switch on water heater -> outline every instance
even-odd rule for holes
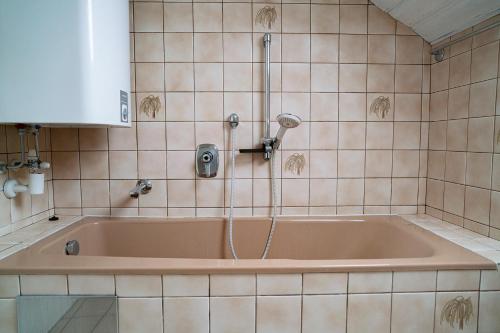
[[[219,157],[218,148],[213,144],[201,144],[197,147],[196,154],[196,172],[199,177],[208,178],[212,178],[217,176],[218,167],[219,163]]]

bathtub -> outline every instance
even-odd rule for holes
[[[494,263],[468,250],[419,227],[398,216],[355,216],[351,217],[328,217],[279,218],[268,260],[260,259],[270,225],[270,218],[237,218],[234,225],[234,241],[240,260],[233,260],[227,245],[226,230],[227,224],[224,218],[166,218],[162,219],[86,217],[74,224],[0,262],[0,274],[159,274],[262,273],[337,272],[446,270],[453,269],[496,269]],[[78,241],[80,250],[78,255],[67,255],[65,251],[66,243],[72,240]]]

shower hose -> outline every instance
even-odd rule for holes
[[[231,128],[231,171],[230,194],[229,226],[228,231],[228,239],[229,245],[232,255],[234,259],[239,259],[236,252],[233,241],[233,224],[234,196],[235,170],[236,148],[236,128]],[[268,255],[276,225],[276,191],[274,169],[274,152],[270,159],[271,188],[272,221],[271,225],[266,242],[265,247],[262,254],[261,259],[266,259]]]

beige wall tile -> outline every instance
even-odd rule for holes
[[[311,64],[311,91],[316,92],[334,92],[338,91],[338,66],[330,64]]]
[[[246,333],[255,332],[255,322],[256,297],[210,297],[210,332],[239,332]]]
[[[493,116],[495,113],[495,105],[497,82],[496,84],[496,79],[475,83],[470,86],[470,97],[469,116],[472,117]]]
[[[340,64],[339,67],[339,92],[362,92],[366,91],[367,65],[363,64]]]
[[[422,64],[423,39],[418,36],[396,36],[396,63],[401,64]]]
[[[252,15],[251,4],[247,3],[224,3],[223,8],[223,30],[226,32],[252,32]]]
[[[136,32],[162,32],[163,28],[163,17],[162,19],[163,11],[162,4],[158,3],[135,3],[133,15],[134,15],[134,27]]]
[[[484,117],[482,118],[470,118],[468,128],[468,151],[475,152],[491,152],[493,149],[494,125],[494,117]]]
[[[377,272],[373,273],[349,273],[349,280],[348,293],[363,293],[386,292],[390,292],[392,287],[392,273],[380,272],[382,273]]]
[[[341,34],[339,39],[340,45],[340,54],[339,63],[367,63],[367,35],[345,35]]]
[[[164,56],[166,57],[163,59],[167,62],[193,61],[193,35],[190,33],[165,33],[164,36]],[[165,6],[175,6],[186,7],[186,4],[171,3],[173,4],[165,4]],[[190,7],[185,9],[190,13]],[[192,25],[186,28],[192,29]],[[167,8],[166,12],[169,10]]]
[[[390,177],[392,173],[392,150],[366,150],[366,177]]]
[[[461,87],[449,90],[448,111],[448,119],[454,119],[465,118],[468,116],[469,96],[469,90],[470,86]]]
[[[400,121],[421,121],[422,99],[420,94],[395,94],[395,120]]]
[[[394,34],[396,30],[396,21],[388,14],[383,11],[377,7],[373,5],[368,5],[368,34]]]
[[[489,220],[489,215],[490,201],[489,197],[490,195],[490,191],[482,189],[471,187],[466,187],[465,204],[465,214],[464,216],[474,221],[483,223],[484,224],[488,224]]]
[[[212,3],[194,3],[193,6],[194,32],[218,32],[222,31],[222,4]]]
[[[311,33],[337,33],[339,30],[339,6],[333,5],[311,5]]]
[[[257,295],[287,295],[300,294],[302,290],[302,276],[299,274],[257,274]]]
[[[331,34],[311,34],[311,62],[322,62],[337,63],[339,55],[339,39],[337,35]]]
[[[364,184],[363,179],[339,179],[337,189],[337,205],[361,205],[363,201],[363,197],[364,191],[363,192]]]
[[[471,53],[467,52],[454,57],[450,58],[449,65],[449,83],[450,87],[456,87],[465,85],[470,83],[470,79]]]
[[[135,60],[138,62],[162,62],[164,59],[163,34],[159,33],[135,33]]]
[[[108,151],[90,151],[88,152],[80,152],[80,161],[81,179],[109,179],[109,168]]]
[[[51,145],[52,151],[78,151],[78,129],[72,128],[55,128],[50,130],[51,138]],[[15,139],[12,140],[17,144],[9,144],[9,140],[7,141],[8,145],[7,148],[9,152],[18,152],[19,148],[17,142],[17,136],[13,131],[13,135]],[[13,129],[14,128],[9,127],[8,132],[9,128]],[[9,135],[7,138],[9,139]]]
[[[57,207],[72,208],[77,208],[81,207],[81,195],[80,180],[53,180],[54,194],[54,203]]]
[[[13,298],[19,295],[20,295],[20,289],[19,276],[17,275],[4,275],[0,276],[0,297],[3,298]]]
[[[362,5],[351,5],[347,6],[342,4],[340,7],[340,33],[359,34],[365,34],[367,31],[367,7]]]
[[[282,28],[284,33],[306,33],[310,32],[310,23],[311,19],[310,10],[310,6],[302,4],[283,4],[282,7]],[[330,32],[329,30],[324,31],[322,26],[320,25],[318,25],[324,21],[319,22],[314,24],[314,26],[319,26],[317,30],[313,27],[313,32]],[[313,22],[317,20],[315,18],[313,15]]]
[[[410,205],[415,202],[416,202],[418,194],[418,180],[415,178],[392,178],[392,186],[391,205]]]
[[[345,332],[346,328],[346,311],[347,295],[322,295],[312,296],[308,295],[303,297],[302,320],[302,332],[306,333],[321,332]]]
[[[419,161],[420,157],[419,155],[419,151],[401,150],[395,150],[393,160],[393,177],[417,177],[419,169]]]
[[[163,91],[164,87],[164,65],[161,63],[136,63],[136,89],[138,92]]]
[[[109,128],[109,150],[132,150],[137,149],[137,139],[136,124],[132,123],[130,128]]]
[[[347,273],[304,273],[303,276],[303,294],[332,294],[347,293],[347,283],[348,277]]]
[[[363,149],[365,146],[365,123],[361,122],[340,122],[339,125],[339,149]],[[370,137],[367,135],[367,142],[369,142]]]
[[[381,65],[369,64],[368,67],[367,92],[388,92],[394,92],[394,65]]]
[[[68,284],[69,294],[78,295],[115,295],[115,279],[113,275],[68,275]]]
[[[471,81],[476,82],[493,78],[498,75],[498,65],[499,43],[497,40],[496,42],[488,44],[484,46],[477,48],[472,51],[471,74]]]
[[[498,290],[500,290],[500,271],[496,270],[482,270],[481,273],[480,289],[483,291]]]
[[[252,67],[250,63],[224,63],[224,87],[225,91],[250,91],[252,87]]]
[[[223,37],[222,33],[195,33],[193,41],[194,45],[194,62],[221,62],[223,59]]]
[[[267,333],[278,332],[282,332],[299,333],[301,330],[301,296],[258,296],[257,299],[257,321],[256,319],[257,332]]]
[[[393,279],[393,292],[412,292],[435,291],[436,289],[436,278],[437,272],[433,271],[426,272],[394,272]]]
[[[492,164],[492,154],[488,153],[468,153],[467,158],[466,185],[468,185],[485,188],[491,188]]]
[[[209,279],[208,275],[168,275],[163,275],[163,296],[180,296],[184,297],[189,296],[209,296]]]
[[[340,93],[338,96],[339,121],[361,121],[366,119],[366,94],[362,93]]]
[[[395,72],[395,91],[403,93],[420,93],[422,85],[422,70],[421,66],[417,65],[397,65]]]
[[[391,294],[349,294],[348,298],[347,323],[347,330],[350,332],[390,332]]]
[[[446,164],[445,179],[448,181],[457,182],[455,183],[465,184],[466,160],[466,153],[460,152],[446,152]]]
[[[455,184],[446,182],[445,184],[444,201],[444,210],[458,216],[463,216],[464,212],[465,189],[464,185]]]
[[[480,308],[478,323],[478,331],[481,332],[496,331],[500,325],[500,321],[497,310],[500,306],[500,292],[480,292],[479,308]]]
[[[82,207],[94,207],[92,208],[108,207],[110,206],[109,195],[109,180],[82,180],[81,185]]]
[[[365,157],[365,151],[348,150],[342,150],[338,152],[338,178],[348,178],[363,177],[364,173]]]
[[[310,70],[310,66],[306,64],[292,63],[287,64],[282,64],[282,85],[283,91],[288,92],[307,92],[310,88],[310,77],[311,75]]]
[[[395,63],[395,44],[395,36],[391,35],[368,35],[368,63],[378,63],[391,64]],[[369,6],[370,9],[374,6]],[[369,16],[371,11],[369,9]],[[370,21],[369,26],[370,28]]]
[[[65,295],[68,293],[67,284],[67,275],[20,275],[21,295]]]
[[[144,275],[118,275],[115,277],[116,283],[116,292],[117,296],[124,297],[156,297],[154,296],[162,297],[162,281],[161,276],[151,275],[152,276]]]
[[[218,63],[195,63],[195,87],[196,91],[222,91],[223,83],[223,65]]]
[[[437,282],[437,291],[458,291],[462,290],[466,291],[479,290],[480,275],[480,271],[474,270],[467,271],[438,271]]]
[[[365,194],[364,201],[365,205],[390,205],[391,189],[391,178],[377,178],[375,179],[365,179]]]
[[[392,298],[391,332],[429,332],[433,331],[435,294],[433,293],[393,293]],[[406,311],[405,308],[409,306],[415,311]]]
[[[162,298],[119,298],[118,313],[120,332],[144,332],[159,333],[163,332],[162,309]]]
[[[108,150],[108,130],[105,128],[80,128],[78,132],[79,132],[79,144],[80,150],[91,150],[89,151],[98,150]]]
[[[221,275],[218,274],[210,276],[210,296],[248,296],[256,294],[256,276],[252,274],[228,275]]]

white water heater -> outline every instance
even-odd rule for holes
[[[129,27],[129,0],[0,0],[0,123],[38,124],[48,126],[130,126],[130,68]]]

